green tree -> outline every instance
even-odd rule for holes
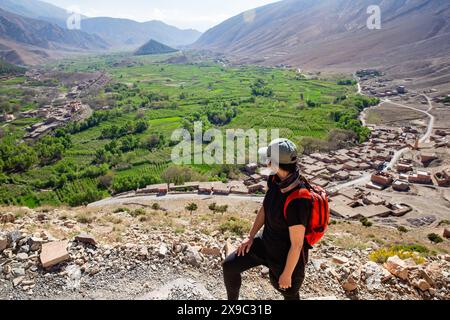
[[[192,215],[195,210],[196,212],[198,208],[197,204],[193,203],[190,203],[190,205],[189,203],[187,207],[186,205],[186,211],[187,209],[190,213]]]

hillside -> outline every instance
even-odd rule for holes
[[[201,33],[195,30],[182,30],[159,21],[152,21],[141,23],[131,20],[102,17],[96,18],[88,18],[82,20],[82,30],[86,32],[99,35],[116,46],[136,49],[140,46],[146,43],[149,39],[153,39],[171,46],[180,46],[192,44],[200,37]]]
[[[419,77],[429,75],[427,81],[432,83],[432,76],[440,84],[450,82],[449,73],[445,71],[450,67],[448,52],[450,52],[450,2],[443,0],[394,0],[390,1],[372,0],[287,0],[258,8],[253,12],[240,14],[207,31],[192,47],[228,54],[236,62],[247,62],[273,65],[280,64],[288,64],[305,69],[319,69],[352,71],[360,67],[381,67],[398,76]],[[369,15],[365,12],[369,5],[380,5],[382,17],[382,30],[370,30],[365,26]]]
[[[5,11],[0,9],[0,44],[2,45],[0,49],[0,57],[12,63],[21,64],[32,64],[37,62],[41,62],[59,51],[81,52],[82,51],[97,51],[107,49],[109,45],[99,37],[95,35],[90,35],[81,31],[64,29],[54,24],[39,20],[27,18]]]
[[[25,69],[21,67],[16,66],[7,62],[2,59],[0,59],[0,75],[7,74],[21,74],[25,72]]]
[[[0,221],[6,222],[0,232],[0,256],[2,260],[0,299],[80,299],[197,300],[226,298],[221,264],[225,256],[240,244],[254,217],[253,211],[260,206],[256,203],[240,201],[230,205],[229,213],[213,215],[207,208],[211,200],[198,202],[199,210],[192,216],[184,208],[186,202],[159,202],[146,209],[141,206],[109,207],[98,210],[81,208],[72,210],[43,208],[35,210],[6,207],[0,209]],[[302,299],[411,300],[430,299],[449,300],[448,276],[450,256],[442,253],[448,248],[448,244],[433,245],[421,239],[425,230],[403,234],[392,228],[374,226],[369,228],[363,227],[360,222],[350,223],[335,220],[325,238],[311,251],[304,284],[301,291]],[[270,285],[267,268],[259,267],[245,273],[241,293],[242,299],[277,300],[283,298]],[[45,248],[52,245],[60,247],[63,253],[57,251],[59,263],[45,270],[39,258]],[[404,248],[403,255],[414,257],[403,261],[392,256],[389,264],[382,263],[399,248]],[[81,234],[85,230],[89,230],[89,234]],[[394,241],[398,246],[390,246]]]
[[[135,53],[135,55],[143,55],[162,54],[176,52],[177,52],[177,50],[151,39],[151,40],[138,49]]]

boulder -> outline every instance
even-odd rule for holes
[[[198,251],[194,248],[190,246],[187,247],[185,254],[187,263],[195,267],[200,267],[200,265],[203,260]]]
[[[97,243],[94,237],[88,234],[83,233],[75,237],[75,239],[78,243],[79,242],[92,245],[95,246],[97,245]]]
[[[419,280],[414,280],[412,283],[413,286],[419,289],[424,292],[425,291],[429,290],[431,287],[429,283],[424,279],[417,279]]]
[[[158,255],[160,258],[164,258],[168,253],[168,249],[166,244],[165,243],[161,243],[160,247],[158,251]],[[180,250],[181,252],[181,248],[180,246]]]
[[[350,275],[342,284],[342,286],[345,291],[350,292],[355,290],[358,288],[358,284],[357,280],[354,275]]]
[[[200,252],[205,255],[212,256],[221,257],[221,250],[218,248],[211,248],[203,247]]]
[[[407,280],[408,276],[408,269],[406,263],[401,259],[397,256],[392,256],[394,257],[389,257],[387,261],[384,265],[385,268],[392,274],[397,277],[398,277],[403,280]]]
[[[40,255],[40,259],[43,267],[48,268],[68,260],[70,258],[69,254],[67,250],[67,245],[68,245],[67,241],[57,241],[48,243],[42,245],[42,251]]]
[[[443,233],[443,237],[449,239],[450,237],[450,229],[445,228]]]
[[[42,246],[42,245],[44,242],[45,241],[41,238],[35,237],[30,237],[27,242],[30,248],[30,250],[34,252],[37,251],[41,250]]]
[[[333,256],[332,261],[333,263],[338,264],[346,264],[349,260],[348,258],[340,256]]]

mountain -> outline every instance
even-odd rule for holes
[[[86,32],[98,35],[116,46],[134,49],[143,45],[150,39],[175,47],[188,45],[194,43],[201,36],[201,32],[192,29],[182,30],[159,21],[152,21],[141,23],[132,20],[102,17],[96,18],[87,18],[82,20],[81,25],[82,30]]]
[[[192,47],[226,54],[235,61],[273,65],[280,64],[287,64],[306,69],[354,70],[360,67],[382,67],[392,72],[408,76],[431,74],[442,81],[450,82],[450,56],[450,2],[445,0],[283,0],[236,16],[207,31]],[[369,16],[366,11],[370,5],[378,5],[381,9],[381,30],[368,30],[367,23]]]
[[[176,52],[179,50],[177,50],[151,39],[151,40],[139,48],[135,53],[135,55],[145,55],[160,54]]]
[[[45,2],[36,0],[0,0],[0,9],[19,15],[26,17],[45,21],[59,25],[61,27],[66,28],[66,22],[69,14],[66,10]]]
[[[51,23],[44,21],[23,17],[0,9],[0,57],[12,63],[19,64],[30,64],[39,63],[41,59],[46,59],[58,52],[74,52],[97,51],[107,49],[109,45],[99,37],[95,35],[91,35],[77,30],[68,30]]]

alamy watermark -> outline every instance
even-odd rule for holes
[[[381,10],[379,6],[377,5],[372,5],[367,8],[367,14],[371,15],[368,17],[367,22],[367,28],[370,30],[380,30],[381,28]]]
[[[66,9],[67,12],[69,16],[66,21],[66,23],[67,29],[72,30],[81,30],[81,12],[78,6],[71,6]]]
[[[199,165],[203,164],[212,165],[217,164],[242,165],[250,163],[262,163],[268,159],[262,159],[262,157],[258,152],[260,148],[267,147],[270,141],[280,138],[280,129],[261,129],[257,130],[253,129],[232,129],[220,130],[215,128],[203,131],[203,122],[195,122],[193,133],[185,129],[177,129],[172,133],[171,140],[179,143],[172,150],[171,159],[173,163],[178,165],[195,164]],[[273,150],[271,158],[276,159],[278,153],[277,150]]]

